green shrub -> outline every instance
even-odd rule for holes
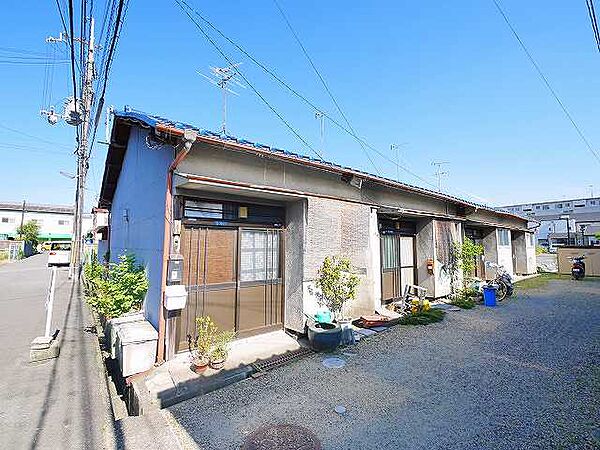
[[[134,256],[130,254],[119,255],[119,263],[110,263],[107,267],[103,266],[94,258],[84,267],[85,280],[84,291],[88,304],[108,320],[140,309],[148,288],[148,280],[143,266],[136,265]]]
[[[403,325],[427,325],[432,323],[439,322],[444,319],[445,313],[443,310],[432,308],[431,309],[411,314],[401,318],[399,323]]]
[[[458,298],[452,301],[451,304],[455,306],[459,307],[463,309],[470,309],[474,308],[476,304],[474,300],[472,298],[466,297],[461,297],[463,298]]]

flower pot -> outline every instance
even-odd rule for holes
[[[192,361],[192,368],[195,373],[200,374],[204,372],[209,366],[210,362],[207,358],[199,357],[195,357]]]
[[[222,370],[225,364],[226,358],[221,358],[223,359],[211,359],[210,362],[210,367],[215,370]]]
[[[323,323],[317,323],[308,326],[308,338],[312,348],[317,351],[328,351],[335,350],[340,345],[342,336],[342,329],[339,324]]]

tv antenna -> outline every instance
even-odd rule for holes
[[[399,183],[400,179],[400,170],[401,164],[400,166],[401,158],[401,150],[400,152],[401,147],[407,145],[408,141],[403,143],[397,144],[391,144],[390,147],[390,151],[393,152],[395,151],[396,161],[396,179]]]
[[[449,162],[447,161],[432,161],[431,165],[437,167],[437,169],[435,173],[434,174],[437,178],[438,191],[442,193],[442,177],[446,176],[449,174],[447,171],[443,171],[442,169],[444,165],[449,164]]]
[[[324,151],[324,145],[325,123],[325,114],[318,110],[316,111],[315,112],[315,119],[319,120],[320,142],[320,152],[323,153]]]
[[[220,88],[222,92],[222,122],[221,131],[223,135],[226,135],[227,125],[227,97],[228,93],[240,95],[228,87],[229,83],[245,89],[245,87],[239,80],[237,67],[241,65],[241,63],[237,63],[226,67],[216,67],[210,66],[211,77],[198,72],[198,73],[205,78],[212,84]]]

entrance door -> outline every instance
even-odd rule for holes
[[[177,321],[177,351],[188,350],[190,341],[196,338],[195,318],[209,315],[221,330],[233,330],[240,335],[247,335],[283,325],[283,286],[280,265],[280,230],[263,229],[255,230],[227,228],[183,226],[181,238],[181,250],[184,258],[183,271],[183,281],[188,292],[188,301]]]
[[[416,257],[415,252],[415,240],[414,236],[405,236],[397,234],[385,234],[381,236],[382,262],[382,302],[389,302],[399,299],[403,293],[404,289],[407,284],[415,284]]]

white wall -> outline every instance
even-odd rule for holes
[[[62,235],[66,234],[71,235],[73,226],[73,216],[69,214],[64,214],[40,212],[25,212],[23,223],[26,223],[31,220],[36,220],[40,225],[40,234],[46,234]],[[4,210],[0,212],[0,234],[4,234],[15,235],[17,230],[21,223],[21,211],[12,211]]]
[[[110,229],[110,253],[111,261],[116,262],[120,254],[131,253],[135,255],[137,260],[146,267],[149,282],[149,286],[144,305],[145,317],[158,329],[161,300],[162,267],[164,226],[164,214],[167,170],[173,158],[173,151],[171,147],[151,149],[146,146],[147,131],[132,126],[129,141],[111,208]]]

